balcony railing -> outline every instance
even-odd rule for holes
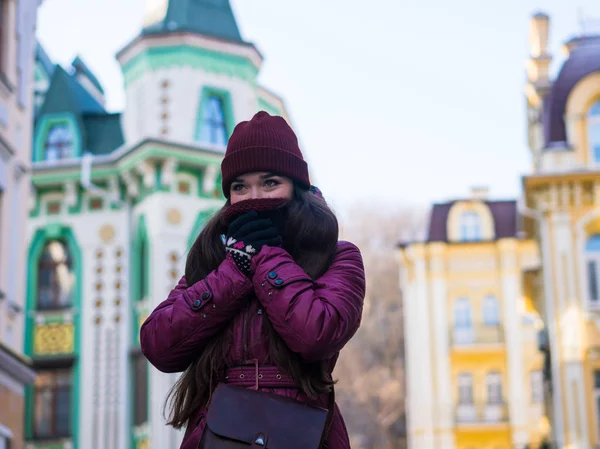
[[[488,403],[484,404],[458,404],[456,408],[456,424],[473,425],[501,424],[508,422],[508,412],[506,404],[502,403]]]
[[[452,345],[460,347],[462,346],[483,345],[494,345],[504,343],[504,334],[502,326],[498,325],[491,326],[485,325],[476,325],[478,326],[464,327],[455,327],[450,330],[450,340]]]

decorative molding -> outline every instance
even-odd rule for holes
[[[120,53],[117,57],[121,65],[126,88],[145,74],[160,69],[180,67],[186,66],[205,71],[238,78],[248,82],[255,82],[258,75],[262,59],[253,46],[232,45],[190,34],[184,37],[184,43],[180,36],[161,37],[158,46],[148,37],[144,37],[142,41],[135,42],[131,47]]]
[[[133,175],[131,172],[124,172],[121,176],[126,186],[128,196],[135,199],[139,197],[139,183],[137,179]]]
[[[73,207],[77,206],[78,200],[78,194],[77,189],[78,185],[73,181],[69,181],[64,184],[64,191],[65,195],[64,198],[64,202],[67,207]]]
[[[156,167],[147,160],[143,160],[138,164],[134,167],[134,171],[142,177],[142,181],[143,185],[147,188],[151,188],[155,186]]]
[[[162,164],[162,174],[161,183],[162,187],[170,187],[173,183],[175,179],[175,175],[179,164],[176,158],[170,158],[164,160]]]
[[[220,170],[218,166],[214,164],[209,164],[211,165],[206,166],[204,173],[203,186],[202,185],[204,194],[209,194],[213,192],[216,187],[216,181],[219,174]]]

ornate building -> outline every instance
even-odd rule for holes
[[[427,237],[424,242],[403,245],[400,251],[401,277],[404,305],[407,378],[407,432],[409,449],[455,449],[485,448],[502,449],[538,447],[546,436],[547,426],[543,412],[542,355],[538,350],[537,338],[540,322],[532,304],[533,288],[531,272],[539,267],[539,257],[535,241],[523,237],[516,201],[489,201],[483,189],[474,189],[471,198],[433,205]]]
[[[491,202],[478,198],[434,206],[427,241],[408,245],[400,251],[405,302],[408,378],[408,412],[409,446],[416,448],[535,447],[546,442],[557,448],[592,449],[600,446],[600,35],[581,35],[564,43],[566,57],[554,80],[548,72],[553,58],[548,51],[549,17],[541,12],[532,17],[526,87],[528,136],[533,162],[533,172],[523,178],[523,202]],[[537,340],[539,347],[534,347],[537,316],[543,321]],[[491,396],[498,402],[490,413]],[[502,309],[501,318],[490,319]]]
[[[0,449],[24,449],[23,418],[25,385],[33,381],[34,375],[29,360],[22,354],[24,326],[26,252],[24,248],[26,236],[24,230],[27,217],[27,200],[29,189],[33,111],[33,74],[35,46],[35,34],[38,0],[0,0]]]
[[[120,114],[105,111],[103,87],[81,59],[76,58],[68,69],[52,64],[39,46],[36,68],[36,109],[32,180],[34,191],[27,231],[28,265],[26,352],[33,360],[38,379],[27,395],[26,428],[30,448],[121,449],[178,447],[181,434],[164,425],[163,406],[166,394],[178,376],[151,369],[139,350],[139,327],[149,312],[167,296],[184,270],[186,252],[205,221],[224,201],[220,189],[220,164],[228,138],[237,122],[248,119],[259,109],[287,116],[281,99],[256,83],[263,58],[254,45],[242,39],[228,0],[151,1],[146,24],[138,36],[118,53],[126,91],[126,109]]]
[[[528,80],[526,88],[528,115],[529,144],[533,157],[533,172],[522,180],[531,236],[535,236],[541,252],[542,268],[537,274],[540,290],[535,302],[545,321],[547,332],[542,339],[542,347],[546,354],[546,376],[547,410],[552,423],[552,437],[558,447],[589,449],[600,446],[600,136],[600,35],[586,35],[575,37],[564,44],[566,58],[555,79],[550,79],[549,68],[552,58],[548,50],[549,16],[540,13],[531,20],[531,56],[527,66]]]

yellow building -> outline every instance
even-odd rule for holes
[[[527,66],[528,80],[526,90],[528,113],[529,144],[533,157],[533,173],[523,179],[524,196],[532,231],[539,243],[542,265],[539,281],[542,288],[536,302],[547,328],[546,350],[549,369],[546,377],[548,414],[552,425],[552,438],[559,448],[589,449],[600,447],[600,36],[579,36],[565,43],[566,58],[555,79],[549,79],[548,68],[552,59],[548,51],[549,17],[539,13],[531,19],[531,56]]]
[[[481,449],[537,448],[544,437],[543,398],[543,355],[539,352],[537,337],[541,321],[531,306],[532,273],[540,267],[536,241],[523,238],[516,201],[489,201],[484,189],[475,189],[470,198],[432,206],[427,238],[422,242],[403,245],[399,251],[401,284],[403,294],[407,375],[407,429],[409,449]]]

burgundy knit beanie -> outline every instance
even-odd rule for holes
[[[221,165],[222,177],[222,187],[224,195],[229,199],[230,193],[230,185],[235,178],[246,173],[265,171],[289,177],[296,181],[302,188],[309,189],[310,184],[307,164],[304,160],[295,133],[283,118],[279,116],[272,116],[264,111],[260,111],[249,121],[243,121],[236,126],[229,140],[224,158]]]

